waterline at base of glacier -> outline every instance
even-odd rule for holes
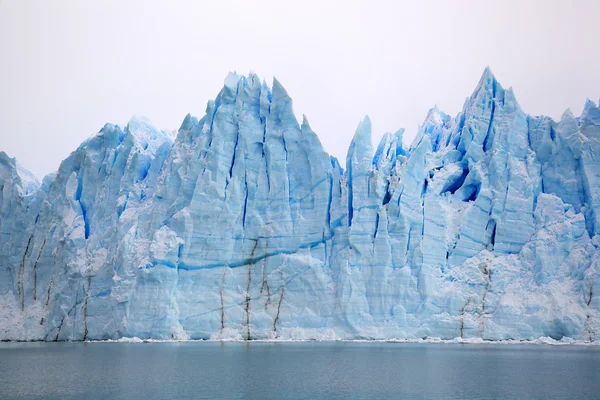
[[[325,339],[321,340],[317,339],[259,339],[255,340],[229,339],[182,340],[141,339],[137,337],[129,338],[126,337],[114,340],[88,340],[82,343],[183,343],[206,342],[224,342],[247,343],[301,343],[306,342],[337,343],[389,343],[412,344],[422,344],[426,343],[437,344],[448,344],[491,345],[499,344],[504,345],[542,345],[563,346],[567,345],[582,346],[600,346],[600,340],[592,342],[581,341],[564,338],[566,340],[556,340],[549,337],[541,337],[535,340],[506,340],[492,341],[479,338],[463,339],[464,338],[444,339],[434,337],[414,339],[356,339],[352,340],[346,339],[337,339],[339,340]]]

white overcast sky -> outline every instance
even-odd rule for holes
[[[104,1],[22,1],[0,0],[0,148],[40,176],[57,169],[62,159],[108,121],[124,126],[133,114],[147,116],[159,129],[176,130],[187,113],[202,117],[207,101],[217,95],[229,70],[244,74],[253,71],[270,83],[275,75],[293,99],[298,119],[304,112],[327,150],[342,161],[357,124],[367,114],[372,118],[375,145],[384,133],[406,127],[405,142],[410,141],[429,109],[435,105],[454,116],[474,89],[487,64],[504,87],[513,86],[518,101],[526,112],[558,118],[569,107],[579,115],[587,98],[597,101],[600,94],[598,27],[600,23],[600,1],[325,1]]]

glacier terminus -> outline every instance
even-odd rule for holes
[[[57,171],[40,180],[4,153],[0,153],[0,340],[101,340],[134,337],[145,339],[363,339],[462,338],[534,340],[541,337],[595,342],[600,332],[600,107],[588,100],[580,117],[567,110],[558,122],[544,116],[530,116],[519,107],[512,90],[503,88],[488,68],[456,117],[431,108],[410,147],[403,145],[403,130],[386,134],[375,148],[372,143],[370,119],[361,120],[348,150],[345,168],[326,152],[305,116],[300,123],[294,115],[291,98],[276,78],[270,88],[255,75],[229,74],[219,95],[209,103],[201,120],[188,114],[176,134],[160,131],[144,118],[134,118],[124,127],[108,124],[63,160]]]

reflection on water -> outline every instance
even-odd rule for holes
[[[542,399],[555,398],[584,399],[600,396],[600,349],[595,347],[571,346],[422,344],[374,343],[241,343],[188,342],[180,343],[0,343],[0,398],[5,399],[174,399],[363,399],[386,398],[435,399]]]

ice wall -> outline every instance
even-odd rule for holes
[[[0,340],[76,340],[130,337],[165,339],[241,338],[246,339],[423,338],[535,339],[541,336],[594,341],[599,330],[600,245],[600,109],[590,100],[579,119],[567,111],[558,123],[546,117],[531,117],[521,110],[511,89],[504,89],[487,68],[473,93],[454,119],[435,108],[429,112],[411,147],[402,146],[403,130],[385,136],[375,149],[372,144],[369,117],[360,122],[347,154],[346,171],[324,150],[305,117],[300,124],[294,116],[291,98],[276,79],[271,89],[255,75],[228,75],[224,87],[200,120],[188,114],[176,136],[157,130],[145,119],[134,117],[124,129],[108,124],[63,161],[58,171],[41,182],[1,152],[0,160]]]

